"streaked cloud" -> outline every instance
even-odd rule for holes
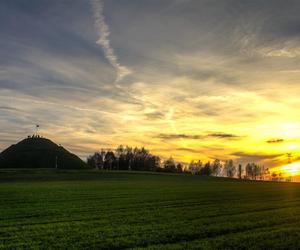
[[[179,134],[160,134],[159,133],[158,138],[165,139],[171,139],[169,140],[176,139],[189,139],[196,140],[203,139],[211,137],[221,139],[237,139],[242,137],[237,135],[226,133],[208,133],[210,134],[201,135],[197,135]]]
[[[203,136],[199,135],[194,135],[178,134],[159,134],[158,137],[162,139],[172,140],[173,139],[193,139],[197,140],[203,138]]]
[[[210,133],[212,134],[208,134],[208,136],[213,137],[224,139],[235,139],[240,138],[240,136],[232,134],[224,133]]]
[[[117,73],[117,77],[116,80],[117,82],[121,80],[127,75],[131,73],[131,72],[128,68],[124,66],[119,63],[119,60],[114,50],[111,45],[109,38],[110,33],[109,28],[105,21],[105,18],[103,12],[104,4],[102,0],[90,0],[91,3],[93,14],[95,21],[95,25],[99,37],[96,43],[100,45],[102,48],[108,61],[115,69]]]
[[[165,115],[164,113],[157,111],[153,111],[151,112],[146,112],[145,114],[146,118],[151,120],[164,119]]]
[[[273,154],[253,153],[239,152],[236,152],[232,153],[232,156],[236,157],[235,160],[240,163],[246,164],[247,163],[252,163],[252,162],[260,164],[266,167],[271,166],[277,165],[281,164],[282,161],[286,160],[286,158],[284,154]]]
[[[282,138],[278,139],[272,139],[265,141],[270,144],[283,143],[284,141],[284,139],[280,139]]]

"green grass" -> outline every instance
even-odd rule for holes
[[[300,185],[295,183],[276,183],[241,181],[184,175],[108,172],[104,173],[92,171],[9,170],[1,170],[0,175],[0,249],[38,249],[122,249],[127,248],[148,249],[300,249]]]

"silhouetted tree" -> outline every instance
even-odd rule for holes
[[[189,172],[195,175],[199,175],[203,164],[202,163],[200,160],[198,162],[192,161],[191,162],[189,165],[188,170],[189,168]]]
[[[264,169],[263,175],[263,179],[270,180],[271,178],[271,173],[269,169],[270,168],[265,168],[267,169]]]
[[[107,151],[104,158],[105,160],[104,164],[104,168],[108,170],[116,169],[116,158],[114,153],[112,152],[114,151]]]
[[[99,152],[94,153],[94,155],[89,156],[87,160],[88,165],[92,167],[92,168],[103,169],[104,163],[104,156],[105,152],[103,151]]]
[[[176,172],[176,167],[174,159],[171,156],[169,159],[165,160],[163,164],[164,170],[166,172],[174,172],[172,173]]]
[[[93,155],[88,156],[87,160],[87,164],[91,167],[94,168],[96,168],[96,163],[94,155],[95,157],[95,154]]]
[[[233,178],[236,172],[236,169],[234,165],[233,160],[226,160],[224,166],[225,176],[232,178]]]
[[[138,149],[140,148],[134,148],[133,151],[127,154],[127,157],[129,157],[129,168],[133,170],[152,171],[156,171],[157,167],[159,166],[160,158],[156,156],[150,154],[149,151],[144,148]]]
[[[212,173],[212,169],[210,163],[211,162],[207,162],[204,166],[205,167],[201,168],[200,173],[200,175],[205,176],[210,176]]]
[[[150,154],[149,151],[144,148],[132,148],[127,146],[125,147],[121,145],[113,151],[112,150],[106,151],[97,152],[87,158],[88,164],[94,168],[104,169],[111,170],[130,170],[151,171],[155,171],[159,170],[160,166],[160,157]]]
[[[248,179],[252,179],[253,177],[253,164],[247,163],[246,168],[246,178]]]
[[[121,145],[114,150],[102,150],[91,155],[87,158],[87,162],[92,168],[111,170],[125,170],[148,171],[170,172],[179,173],[186,171],[181,163],[176,163],[172,157],[164,161],[162,165],[159,157],[151,154],[147,149],[135,147],[135,148]],[[215,159],[212,163],[208,162],[203,166],[202,161],[191,161],[188,167],[189,172],[196,175],[212,176],[221,176],[221,175],[233,178],[234,177],[241,179],[243,170],[241,164],[236,167],[234,164],[233,160],[227,160],[223,165],[219,159]],[[275,173],[271,174],[269,170],[254,163],[248,163],[245,167],[245,173],[244,178],[255,180],[265,178],[275,180],[284,180],[283,175]],[[286,181],[291,180],[291,178],[287,178]]]
[[[213,177],[214,176],[219,176],[221,174],[222,168],[222,164],[220,160],[219,159],[215,159],[214,162],[213,161],[211,168]]]
[[[242,177],[242,166],[240,163],[238,166],[238,178],[241,179]]]
[[[262,176],[261,175],[261,167],[258,165],[254,164],[254,178],[255,180],[259,178],[258,177]]]
[[[255,180],[258,179],[262,179],[263,177],[264,172],[264,168],[254,163],[248,163],[246,166],[246,178],[249,179]]]
[[[178,173],[182,173],[183,171],[183,165],[180,163],[179,162],[176,166],[176,170]]]

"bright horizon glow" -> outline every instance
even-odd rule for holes
[[[272,169],[272,172],[275,173],[282,173],[286,178],[286,176],[290,176],[294,177],[295,176],[299,176],[300,174],[300,162],[293,162],[295,163],[288,164],[280,167],[276,167]]]

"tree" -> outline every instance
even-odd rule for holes
[[[163,164],[164,170],[164,171],[169,172],[176,172],[176,167],[174,159],[171,156],[169,159],[165,160]]]
[[[252,167],[253,164],[248,163],[246,166],[246,178],[248,179],[252,179],[253,177],[253,165]]]
[[[105,160],[104,164],[104,168],[110,170],[115,169],[116,158],[114,153],[112,152],[114,151],[107,151],[104,158]]]
[[[258,176],[259,178],[261,175],[261,167],[255,164],[253,165],[253,169],[254,175],[253,173],[254,177],[254,180],[256,180]]]
[[[204,166],[200,171],[200,174],[203,176],[210,176],[212,173],[212,169],[210,163],[211,162],[207,162]]]
[[[183,165],[180,163],[179,162],[176,166],[176,170],[178,173],[182,173],[183,171]]]
[[[130,152],[126,155],[130,158],[129,161],[129,168],[133,170],[150,171],[156,171],[159,166],[160,162],[160,158],[151,154],[150,153],[149,151],[144,148],[140,148],[140,149],[136,147]]]
[[[219,176],[221,173],[222,168],[222,164],[220,160],[219,159],[215,159],[214,162],[213,161],[211,168],[213,177],[214,176]]]
[[[95,168],[96,168],[96,164],[94,155],[90,155],[89,157],[88,155],[87,162],[87,163],[90,167]]]
[[[235,166],[234,165],[233,160],[226,160],[224,166],[225,176],[232,178],[234,177],[236,170]]]
[[[199,160],[198,162],[192,161],[191,162],[189,165],[188,170],[189,168],[189,172],[190,172],[194,175],[199,175],[202,167],[202,162]]]
[[[264,168],[254,163],[248,163],[246,166],[246,178],[249,179],[256,180],[259,176],[259,179],[262,179],[263,171],[264,173]]]
[[[239,164],[238,169],[238,178],[241,179],[242,177],[242,166],[243,165]]]
[[[125,154],[125,158],[126,166],[123,168],[130,170],[132,169],[132,165],[134,156],[133,153],[133,149],[130,147],[126,146]]]
[[[270,180],[271,180],[271,173],[269,169],[270,168],[265,168],[267,169],[264,169],[263,175],[263,179]]]
[[[272,180],[274,181],[278,181],[277,175],[278,176],[276,172],[273,172],[272,175]]]
[[[103,169],[104,160],[103,157],[103,151],[99,152],[97,152],[92,155],[90,155],[87,159],[87,161],[88,165],[92,167],[93,168],[99,169]]]

